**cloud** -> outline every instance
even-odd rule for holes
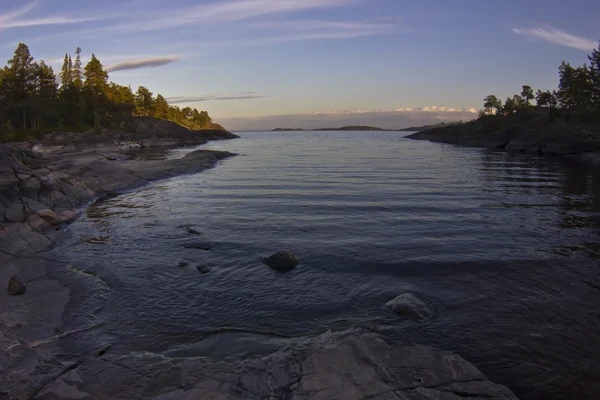
[[[257,95],[258,92],[244,92],[226,96],[181,96],[167,97],[166,99],[169,104],[175,104],[190,103],[210,101],[240,100],[244,100],[257,99],[265,98],[266,96]]]
[[[516,28],[512,31],[519,35],[542,40],[559,45],[586,51],[590,51],[596,48],[598,44],[598,42],[594,40],[570,34],[555,28],[528,28],[524,29]]]
[[[180,57],[174,56],[168,56],[166,57],[160,57],[141,59],[129,61],[126,61],[112,65],[106,68],[107,72],[111,72],[127,70],[131,70],[145,68],[156,67],[166,65],[178,61]]]
[[[45,25],[74,24],[96,20],[99,18],[91,17],[80,17],[58,16],[47,16],[29,19],[19,19],[20,17],[29,13],[35,9],[38,3],[37,1],[34,1],[16,10],[12,11],[0,16],[0,29],[16,28],[21,27],[27,27]]]
[[[255,117],[219,118],[219,122],[231,130],[270,130],[278,127],[289,128],[315,129],[320,128],[335,128],[348,125],[363,125],[376,126],[388,129],[399,129],[414,126],[435,123],[443,121],[449,122],[461,120],[468,121],[477,117],[477,110],[473,108],[457,108],[449,107],[429,106],[418,108],[400,108],[384,110],[351,110],[318,112],[303,114],[290,114]]]

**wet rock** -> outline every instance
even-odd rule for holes
[[[9,281],[8,287],[8,291],[10,295],[15,296],[21,295],[25,293],[26,291],[26,287],[22,280],[17,276],[12,276]]]
[[[43,210],[37,211],[37,215],[39,216],[51,225],[57,225],[59,221],[58,215],[53,211],[49,209],[47,209]]]
[[[196,267],[198,268],[197,269],[200,273],[205,274],[209,273],[211,270],[211,269],[205,266],[200,265]]]
[[[298,265],[298,261],[294,255],[289,252],[285,251],[280,251],[263,260],[266,265],[275,270],[282,272],[287,272],[292,270]]]
[[[184,244],[184,247],[188,249],[198,249],[206,251],[212,250],[213,244],[209,242],[191,242],[189,243]]]
[[[416,319],[423,320],[430,318],[434,315],[434,312],[430,305],[412,293],[404,293],[391,300],[386,303],[386,306],[396,313],[402,315],[408,316]]]

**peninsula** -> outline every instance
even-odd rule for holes
[[[559,156],[600,166],[600,46],[588,56],[590,64],[575,68],[564,62],[559,68],[559,79],[558,90],[534,91],[532,87],[524,85],[521,93],[508,98],[503,103],[494,95],[487,96],[484,100],[484,108],[480,111],[478,119],[469,122],[433,128],[410,135],[409,138],[467,146],[483,147],[508,151],[540,155]],[[532,105],[532,100],[536,100],[536,105]]]

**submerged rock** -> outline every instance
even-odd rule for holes
[[[201,235],[201,233],[190,226],[188,225],[189,226],[185,226],[186,232],[192,235]]]
[[[434,315],[434,312],[430,305],[412,293],[404,293],[391,300],[386,303],[386,306],[397,314],[409,316],[420,320],[424,320],[430,318]]]
[[[12,276],[9,281],[8,287],[8,291],[10,295],[15,296],[24,294],[26,291],[26,287],[22,280],[17,276]]]
[[[208,242],[191,242],[184,244],[184,247],[188,249],[198,249],[208,251],[212,249],[213,245],[212,243]]]
[[[181,268],[183,268],[189,266],[189,262],[183,260],[178,263],[178,267]]]
[[[200,265],[196,267],[198,268],[197,269],[200,273],[205,274],[209,273],[211,270],[211,269],[205,266]]]
[[[285,251],[280,251],[263,260],[266,265],[275,270],[282,272],[287,272],[292,270],[298,265],[298,261],[294,255],[289,252]]]

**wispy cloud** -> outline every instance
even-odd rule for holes
[[[312,113],[309,115],[335,116],[369,114],[382,114],[405,113],[471,113],[475,114],[479,111],[474,108],[457,108],[441,106],[424,106],[426,107],[414,108],[399,108],[391,109],[369,110],[370,109],[362,110],[338,110]]]
[[[117,71],[130,70],[162,66],[178,61],[180,57],[174,56],[169,56],[167,57],[158,57],[141,59],[129,61],[126,61],[112,65],[106,68],[107,72],[113,72]]]
[[[34,1],[18,9],[9,12],[0,16],[0,29],[16,28],[21,27],[27,27],[45,25],[73,24],[91,21],[99,19],[98,17],[91,17],[87,16],[83,17],[63,16],[48,16],[19,19],[34,10],[38,4],[38,1]]]
[[[545,41],[559,45],[586,51],[590,51],[597,47],[598,43],[597,41],[587,38],[570,34],[558,29],[552,28],[528,28],[524,29],[516,28],[512,31],[517,34],[531,38]]]
[[[206,95],[208,96],[181,96],[167,97],[166,99],[168,103],[172,104],[193,103],[197,102],[214,101],[239,100],[243,100],[258,99],[264,98],[267,96],[258,95],[257,92],[243,92],[230,95],[222,96]]]

